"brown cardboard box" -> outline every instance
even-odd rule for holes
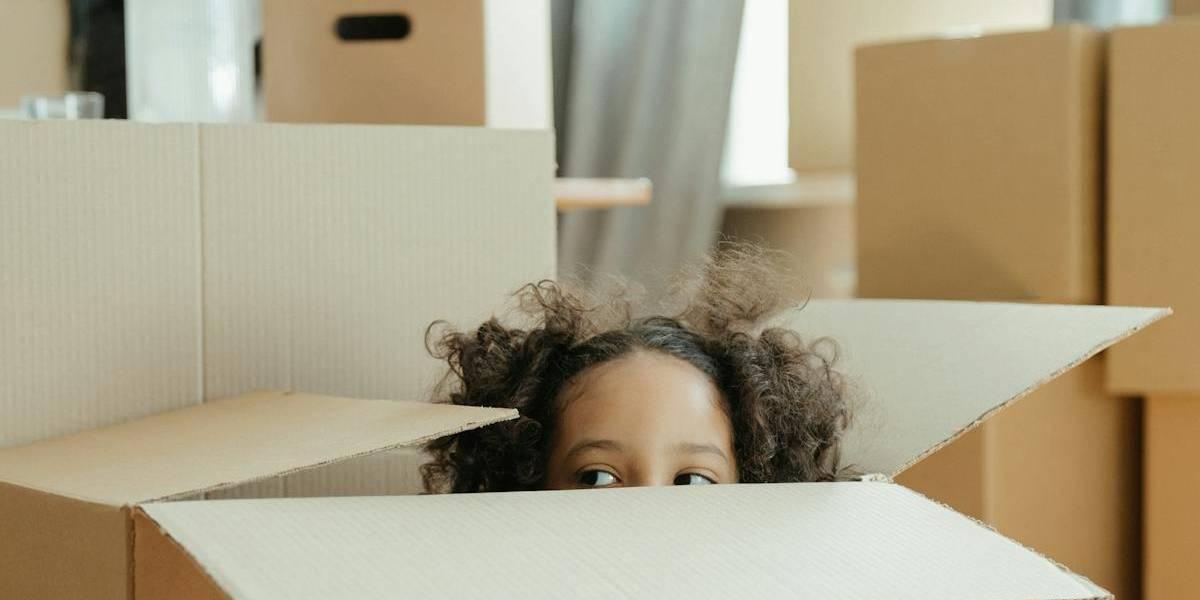
[[[260,479],[270,478],[403,446],[415,446],[440,436],[517,417],[515,410],[456,406],[418,402],[355,400],[286,392],[260,392],[207,403],[103,429],[0,450],[0,597],[28,599],[87,598],[122,600],[133,597],[135,557],[154,556],[155,548],[144,548],[132,529],[132,509],[139,504],[203,497],[209,492]]]
[[[1100,187],[1103,47],[1101,35],[1080,25],[968,39],[933,40],[866,47],[858,51],[858,234],[860,295],[872,297],[966,298],[1090,304],[1101,301]],[[1137,540],[1137,406],[1105,392],[1103,363],[1092,361],[981,428],[916,466],[902,480],[1095,578],[1124,598],[1138,588],[1137,561],[1130,557]],[[1051,495],[1045,491],[1060,482],[1071,483]]]
[[[1093,600],[1113,598],[1107,591],[982,525],[886,479],[1054,377],[1167,313],[1156,309],[924,301],[817,300],[781,316],[773,325],[790,328],[806,339],[833,337],[844,350],[839,366],[868,396],[842,440],[842,459],[874,477],[856,481],[552,491],[395,497],[284,499],[252,501],[150,503],[135,509],[135,561],[137,598],[254,598],[533,597],[558,597],[567,589],[585,596],[721,598],[920,598],[924,600],[960,600],[964,598]],[[1069,477],[1058,483],[1038,477],[1048,495],[1079,481]]]
[[[1200,0],[1172,0],[1172,13],[1177,16],[1182,16],[1200,14]]]
[[[18,107],[25,94],[58,95],[65,91],[68,85],[68,37],[69,23],[67,2],[40,0],[5,0],[3,17],[0,21],[0,110]]]
[[[1144,496],[1145,509],[1144,560],[1145,565],[1143,595],[1144,600],[1162,600],[1193,597],[1200,588],[1200,574],[1196,567],[1196,557],[1200,555],[1200,522],[1197,518],[1197,508],[1200,504],[1200,472],[1195,465],[1195,458],[1200,455],[1200,396],[1151,396],[1146,397]]]
[[[1200,371],[1197,367],[1196,339],[1200,334],[1200,286],[1196,258],[1200,250],[1197,228],[1200,217],[1200,97],[1200,19],[1183,18],[1160,25],[1116,30],[1111,34],[1109,123],[1108,128],[1108,296],[1111,303],[1156,302],[1177,307],[1178,319],[1110,355],[1109,387],[1117,393],[1147,393],[1200,392]]]
[[[1073,24],[1046,30],[966,39],[945,39],[862,47],[857,52],[857,145],[859,294],[866,297],[942,298],[1096,303],[1100,301],[1100,172],[1103,45],[1099,32]]]
[[[897,481],[996,527],[1000,532],[1054,558],[1113,592],[1119,599],[1137,596],[1139,573],[1136,549],[1139,543],[1138,510],[1139,405],[1133,400],[1112,398],[1103,389],[1103,357],[1088,362],[1031,395],[1029,399],[1001,412],[984,426],[952,443],[899,477]]]
[[[908,0],[901,2],[870,0],[790,0],[789,5],[789,164],[796,171],[844,170],[853,167],[854,160],[854,48],[859,45],[907,38],[940,35],[948,31],[977,30],[996,31],[1042,27],[1050,24],[1052,9],[1051,0]]]
[[[289,0],[263,1],[263,84],[267,120],[289,122],[333,122],[482,125],[518,128],[551,128],[549,10],[547,0],[534,0],[515,3],[492,0],[360,0],[350,4],[341,0],[316,0],[299,3]]]

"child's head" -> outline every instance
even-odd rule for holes
[[[782,307],[780,276],[763,251],[736,245],[718,252],[696,278],[685,308],[675,316],[632,317],[628,302],[588,303],[549,281],[525,287],[519,297],[532,326],[508,326],[493,318],[471,332],[447,332],[435,346],[452,368],[440,400],[463,405],[517,408],[520,418],[438,440],[429,445],[434,460],[423,469],[430,491],[495,491],[619,486],[832,480],[836,475],[838,442],[849,417],[841,380],[831,368],[831,359],[806,346],[791,330],[760,328],[761,321]]]

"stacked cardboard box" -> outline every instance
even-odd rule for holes
[[[759,241],[792,254],[804,282],[795,297],[852,297],[855,285],[854,91],[854,48],[859,45],[915,36],[937,35],[948,30],[977,29],[1000,30],[1048,26],[1052,11],[1050,0],[1021,0],[999,3],[986,0],[919,0],[895,3],[866,0],[797,0],[788,3],[788,164],[796,174],[796,182],[762,189],[745,188],[730,191],[723,230],[726,236]]]
[[[1200,551],[1200,525],[1194,511],[1200,500],[1200,472],[1191,463],[1200,450],[1200,371],[1197,367],[1195,340],[1200,333],[1200,280],[1196,275],[1196,259],[1200,246],[1196,225],[1200,220],[1200,86],[1200,19],[1185,18],[1154,26],[1115,30],[1111,42],[1108,125],[1108,295],[1112,303],[1158,301],[1175,305],[1180,318],[1131,347],[1111,354],[1108,385],[1114,392],[1145,395],[1145,599],[1187,598],[1200,589],[1200,575],[1193,559]]]
[[[859,45],[943,34],[948,31],[974,30],[1001,31],[1049,26],[1052,13],[1051,0],[1013,0],[1006,2],[983,0],[909,0],[905,2],[878,2],[874,0],[841,0],[837,2],[818,0],[793,0],[789,5],[789,165],[799,172],[845,171],[852,168],[855,162],[854,69],[854,51]]]
[[[263,1],[263,89],[268,120],[287,122],[380,123],[482,125],[513,128],[550,128],[552,121],[549,1],[535,0],[513,3],[496,0],[360,0],[349,4],[340,0],[321,0],[299,3],[288,0]]]
[[[857,150],[859,293],[866,297],[946,298],[1081,304],[1101,303],[1101,185],[1104,47],[1101,34],[1080,25],[1031,32],[867,46],[857,52]],[[1076,568],[1124,597],[1136,590],[1138,571],[1129,549],[1137,546],[1138,405],[1105,393],[1102,363],[1094,360],[936,455],[906,474],[901,480]],[[1012,359],[998,352],[997,363]]]

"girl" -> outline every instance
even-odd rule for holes
[[[491,319],[472,331],[442,333],[431,350],[451,368],[434,400],[462,405],[516,408],[519,419],[439,439],[427,446],[434,459],[422,469],[428,492],[466,492],[750,482],[830,481],[838,477],[838,444],[849,417],[842,380],[832,368],[832,353],[806,344],[792,331],[764,326],[764,321],[784,307],[783,280],[772,256],[753,246],[723,245],[691,279],[683,308],[669,316],[634,317],[630,301],[619,298],[592,303],[552,282],[530,284],[517,294],[525,326]]]

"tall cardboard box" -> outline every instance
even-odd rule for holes
[[[1112,302],[1161,300],[1178,308],[1179,320],[1112,354],[1108,382],[1113,391],[1127,393],[1200,393],[1200,371],[1196,367],[1195,339],[1200,333],[1200,281],[1196,277],[1196,256],[1200,249],[1195,226],[1200,219],[1200,169],[1200,82],[1194,77],[1200,67],[1200,19],[1183,18],[1162,25],[1114,30],[1111,39],[1110,99],[1108,133],[1108,295]]]
[[[868,297],[958,298],[1091,304],[1101,302],[1101,185],[1104,49],[1101,33],[1075,25],[1042,30],[971,38],[926,40],[862,47],[857,52],[857,137],[859,294]],[[1094,360],[926,460],[904,475],[901,481],[965,512],[1097,579],[1122,598],[1136,592],[1139,571],[1130,549],[1137,546],[1139,411],[1137,403],[1109,396],[1103,384],[1104,364]],[[1048,494],[1055,482],[1072,482]]]
[[[834,171],[852,168],[854,164],[854,48],[860,45],[907,38],[940,35],[949,31],[999,31],[1042,27],[1050,24],[1052,9],[1051,0],[1012,0],[1001,2],[986,0],[907,0],[900,2],[869,0],[790,0],[789,5],[789,164],[796,171]]]
[[[268,121],[482,125],[513,128],[551,128],[552,120],[549,0],[506,2],[502,0],[400,0],[316,1],[264,0],[263,7],[262,78]]]
[[[12,446],[125,421],[257,389],[295,389],[349,397],[424,400],[446,366],[427,354],[425,329],[438,318],[463,327],[485,320],[519,285],[554,275],[553,141],[549,132],[474,128],[385,126],[140,124],[121,121],[63,122],[0,122],[0,181],[4,182],[0,224],[0,446]],[[227,493],[271,496],[412,491],[408,476],[392,479],[395,463],[388,454]]]
[[[18,107],[23,96],[28,94],[49,95],[62,94],[68,87],[69,8],[67,2],[39,0],[6,0],[3,7],[4,13],[0,23],[0,111]]]
[[[971,38],[930,40],[862,47],[857,53],[858,245],[861,296],[869,297],[905,297],[1096,303],[1101,300],[1100,269],[1101,134],[1104,51],[1101,33],[1074,25],[1038,31]]]
[[[1145,394],[1145,597],[1150,600],[1191,596],[1200,588],[1200,575],[1188,557],[1196,555],[1200,533],[1195,508],[1200,502],[1200,483],[1188,461],[1198,450],[1196,443],[1200,418],[1200,381],[1195,340],[1200,331],[1200,283],[1196,277],[1196,257],[1200,249],[1195,226],[1200,219],[1200,171],[1200,85],[1195,76],[1200,68],[1200,18],[1179,18],[1160,25],[1115,30],[1111,37],[1108,147],[1108,291],[1111,302],[1162,299],[1178,307],[1179,321],[1162,327],[1130,348],[1111,353],[1108,386],[1117,393]]]

